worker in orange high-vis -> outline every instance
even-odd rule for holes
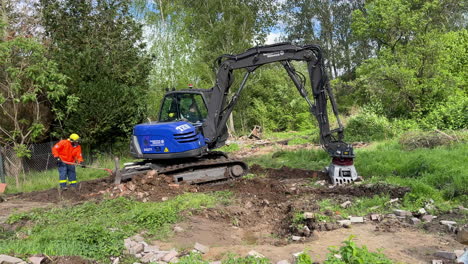
[[[66,188],[68,182],[71,187],[77,187],[77,182],[76,175],[75,164],[80,164],[84,161],[82,157],[81,148],[79,141],[80,137],[74,133],[69,136],[68,139],[61,140],[53,146],[52,151],[53,156],[56,158],[58,167],[60,188]],[[85,167],[84,164],[80,166]]]

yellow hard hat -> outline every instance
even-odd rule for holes
[[[80,138],[78,134],[74,133],[72,133],[69,137],[70,140],[74,141],[78,141]]]

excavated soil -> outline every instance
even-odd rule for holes
[[[203,210],[195,215],[187,211],[186,220],[180,224],[184,232],[177,233],[165,243],[167,247],[189,247],[198,242],[216,248],[209,253],[209,258],[216,260],[222,252],[230,251],[242,254],[246,251],[259,248],[272,254],[265,254],[273,260],[280,260],[281,256],[319,245],[324,250],[317,253],[324,259],[327,246],[337,246],[350,234],[357,234],[363,244],[374,243],[390,250],[389,255],[396,260],[419,263],[415,260],[429,260],[428,252],[440,248],[457,245],[450,236],[445,240],[425,234],[423,238],[418,238],[419,231],[414,227],[393,219],[387,219],[378,223],[366,220],[367,223],[348,229],[341,228],[337,224],[327,223],[314,218],[302,220],[299,225],[293,221],[298,212],[306,212],[319,213],[336,220],[342,219],[340,212],[322,211],[317,201],[327,198],[339,202],[377,195],[387,194],[392,198],[402,198],[410,188],[378,184],[368,184],[364,182],[343,186],[330,187],[326,182],[327,176],[321,172],[284,167],[277,169],[263,168],[258,165],[253,165],[250,171],[258,176],[251,179],[244,178],[222,183],[195,186],[173,184],[167,177],[151,172],[119,185],[114,185],[111,178],[99,179],[80,183],[78,188],[61,191],[57,189],[6,196],[7,201],[0,204],[0,209],[14,202],[53,204],[62,203],[81,203],[85,201],[124,196],[147,202],[165,200],[185,192],[231,191],[235,197],[233,203]],[[401,245],[413,243],[407,239],[391,241],[392,235],[401,236],[408,236],[421,242],[420,248],[408,247],[408,253]],[[52,263],[93,263],[77,257],[55,257]],[[302,236],[301,241],[295,243],[291,239],[293,235]],[[10,213],[0,210],[0,218]],[[379,239],[386,239],[387,244],[381,243]],[[317,182],[323,182],[323,186],[313,184]]]

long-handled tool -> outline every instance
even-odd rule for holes
[[[99,170],[103,170],[109,173],[109,176],[112,176],[114,173],[111,169],[105,168],[96,167],[84,165],[83,164],[70,162],[60,161],[66,164],[79,166],[83,168],[87,168]]]

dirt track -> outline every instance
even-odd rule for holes
[[[316,201],[326,198],[341,202],[362,197],[371,197],[378,194],[387,194],[393,198],[400,198],[410,190],[406,188],[363,184],[330,188],[326,185],[319,187],[310,184],[312,178],[325,179],[325,175],[315,171],[288,168],[274,169],[266,169],[253,165],[250,172],[261,176],[251,179],[241,179],[216,185],[193,186],[189,185],[172,185],[161,175],[147,175],[115,187],[110,178],[81,182],[79,189],[60,192],[56,189],[15,195],[7,197],[8,201],[0,204],[0,220],[12,212],[11,208],[23,205],[23,211],[35,207],[44,207],[62,203],[79,203],[90,200],[99,200],[105,197],[130,196],[144,202],[159,201],[187,192],[204,192],[227,190],[234,194],[234,201],[231,205],[203,210],[199,215],[187,215],[187,220],[179,225],[186,231],[176,234],[166,243],[156,242],[164,247],[186,248],[197,242],[209,245],[212,249],[206,257],[218,261],[223,253],[229,251],[242,254],[254,249],[270,258],[274,261],[290,257],[291,253],[297,252],[306,248],[310,249],[316,260],[323,260],[327,252],[326,247],[337,246],[351,234],[357,235],[358,242],[368,245],[370,249],[385,248],[385,253],[393,259],[410,263],[425,263],[431,259],[431,254],[438,249],[452,250],[463,247],[449,235],[426,234],[407,224],[390,220],[379,223],[358,224],[349,229],[340,228],[337,224],[327,223],[311,220],[303,223],[312,231],[310,235],[305,235],[291,225],[294,214],[298,212],[318,212],[320,208]],[[304,235],[304,240],[298,243],[290,241],[292,235]],[[331,218],[340,219],[339,212],[326,212]]]

